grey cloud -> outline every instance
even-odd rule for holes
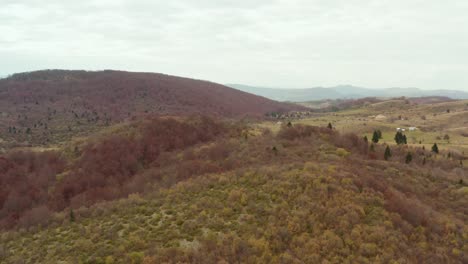
[[[0,74],[43,68],[79,68],[94,69],[115,68],[125,70],[154,71],[224,82],[243,82],[255,85],[302,87],[346,83],[374,87],[399,86],[416,86],[424,88],[440,88],[467,89],[468,55],[468,1],[460,0],[445,1],[429,0],[380,0],[279,0],[269,1],[191,0],[173,1],[87,0],[75,1],[3,0],[0,12],[0,58],[9,58],[0,60]]]

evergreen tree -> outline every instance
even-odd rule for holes
[[[436,153],[437,155],[439,152],[439,151],[438,147],[436,143],[434,143],[434,145],[432,147],[432,152]]]
[[[74,214],[73,209],[70,209],[70,222],[74,222],[75,221],[75,217]]]
[[[379,140],[380,139],[384,138],[382,136],[382,134],[381,130],[376,130]]]
[[[378,143],[380,138],[379,137],[378,133],[376,132],[378,131],[374,131],[373,135],[372,140],[374,143]]]
[[[407,140],[406,135],[405,135],[400,131],[398,131],[395,135],[394,139],[397,144],[407,144]]]
[[[332,124],[330,123],[328,123],[328,127],[329,129],[333,129]]]
[[[273,151],[276,156],[278,151],[276,147],[276,146],[274,146],[272,147],[272,151]]]
[[[400,143],[401,141],[401,133],[402,132],[398,131],[397,132],[395,135],[394,139],[397,144],[402,144]]]
[[[287,123],[287,127],[292,127],[292,123],[290,121]]]
[[[412,160],[412,155],[409,151],[406,156],[405,162],[407,163],[405,164],[409,164]]]
[[[391,151],[388,145],[385,150],[384,157],[385,160],[387,160],[392,156]]]

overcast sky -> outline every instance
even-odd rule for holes
[[[0,0],[0,75],[33,70],[54,68],[95,70],[110,69],[157,72],[227,83],[237,83],[284,88],[295,87],[330,86],[341,84],[349,84],[374,88],[393,87],[417,87],[429,89],[460,89],[468,91],[468,0],[339,0],[185,0],[181,1],[137,0]]]

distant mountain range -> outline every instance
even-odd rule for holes
[[[399,97],[403,96],[408,97],[414,97],[437,96],[448,97],[454,99],[468,99],[468,92],[456,90],[425,90],[417,88],[398,88],[374,89],[359,87],[348,85],[343,85],[331,87],[319,87],[300,89],[267,88],[263,87],[257,87],[239,84],[227,84],[227,86],[246,92],[254,94],[278,101],[283,101],[302,102],[329,99],[352,99],[368,97]]]

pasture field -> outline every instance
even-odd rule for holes
[[[415,104],[409,103],[405,100],[390,100],[355,108],[348,109],[336,112],[318,113],[303,119],[291,120],[294,123],[317,126],[327,126],[330,122],[337,131],[345,133],[350,132],[363,136],[367,136],[370,141],[374,130],[381,130],[383,138],[379,141],[388,144],[395,144],[394,138],[397,128],[403,128],[408,139],[408,145],[431,147],[436,142],[440,148],[468,153],[468,100],[428,104]],[[259,126],[268,128],[274,131],[278,131],[282,125],[277,122],[268,121],[260,124]],[[409,127],[416,127],[416,131],[409,131]],[[283,124],[289,121],[282,121]]]

